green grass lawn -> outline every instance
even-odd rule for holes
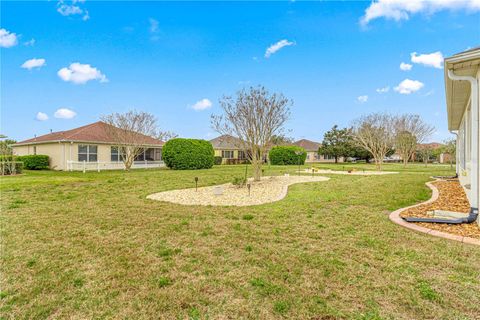
[[[1,317],[8,319],[80,319],[103,318],[142,319],[158,318],[169,319],[233,319],[246,318],[259,319],[282,318],[307,319],[480,319],[480,248],[409,231],[388,221],[388,213],[398,208],[428,199],[431,192],[424,184],[432,174],[453,174],[448,166],[411,165],[404,170],[401,165],[386,165],[384,170],[402,171],[397,175],[373,176],[354,176],[332,175],[328,182],[292,185],[286,198],[279,202],[251,207],[200,207],[169,204],[145,199],[148,194],[171,189],[194,187],[194,177],[198,176],[200,186],[229,182],[244,172],[245,166],[219,166],[209,170],[190,171],[146,170],[77,173],[44,171],[38,172],[26,171],[22,176],[1,178]],[[297,166],[285,167],[266,167],[265,175],[295,173]],[[371,165],[347,165],[362,169],[374,169]],[[343,170],[342,164],[323,166]]]

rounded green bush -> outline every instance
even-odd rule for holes
[[[212,167],[214,163],[214,150],[211,143],[205,140],[195,139],[176,138],[168,141],[162,148],[162,156],[165,163],[169,168],[176,170],[199,169],[207,169]]]
[[[269,155],[270,163],[273,165],[293,165],[304,164],[307,156],[305,149],[297,146],[275,146],[270,150]],[[299,156],[296,152],[300,152]]]

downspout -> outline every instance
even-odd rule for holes
[[[479,141],[480,137],[479,126],[479,93],[478,82],[476,78],[471,76],[458,76],[450,68],[448,71],[448,76],[451,80],[458,81],[469,81],[471,85],[471,109],[472,113],[471,122],[472,137],[471,162],[472,177],[471,182],[471,191],[472,195],[470,212],[468,216],[460,219],[449,219],[423,218],[409,217],[403,218],[408,222],[420,222],[443,223],[452,224],[471,223],[477,220],[478,216],[479,199],[480,195],[479,190],[480,179],[479,170]]]

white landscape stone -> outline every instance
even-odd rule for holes
[[[167,191],[153,194],[146,197],[149,199],[174,203],[185,205],[202,205],[225,206],[246,206],[257,205],[277,201],[282,199],[286,196],[289,185],[300,183],[328,181],[330,178],[319,176],[272,176],[270,177],[262,177],[261,181],[255,182],[251,179],[248,180],[251,185],[250,196],[247,187],[240,188],[230,183],[217,186],[201,187],[196,192],[194,188]],[[221,188],[224,192],[220,195],[217,195],[217,188]]]

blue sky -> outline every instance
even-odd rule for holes
[[[291,136],[321,141],[324,132],[335,124],[346,126],[361,114],[378,111],[417,113],[439,130],[430,140],[440,141],[447,138],[443,70],[437,59],[480,45],[480,5],[478,1],[456,0],[439,7],[434,1],[411,9],[397,3],[393,8],[381,1],[377,3],[363,2],[115,2],[78,1],[73,2],[1,2],[0,45],[1,49],[1,133],[20,140],[54,131],[64,130],[97,121],[102,114],[127,111],[133,108],[156,114],[162,130],[171,130],[184,137],[212,138],[217,135],[210,127],[210,115],[221,112],[217,101],[224,95],[233,94],[242,87],[263,84],[271,91],[279,91],[294,101],[291,120],[286,124]],[[400,70],[401,62],[410,65],[411,70]],[[376,90],[389,87],[382,94]]]

